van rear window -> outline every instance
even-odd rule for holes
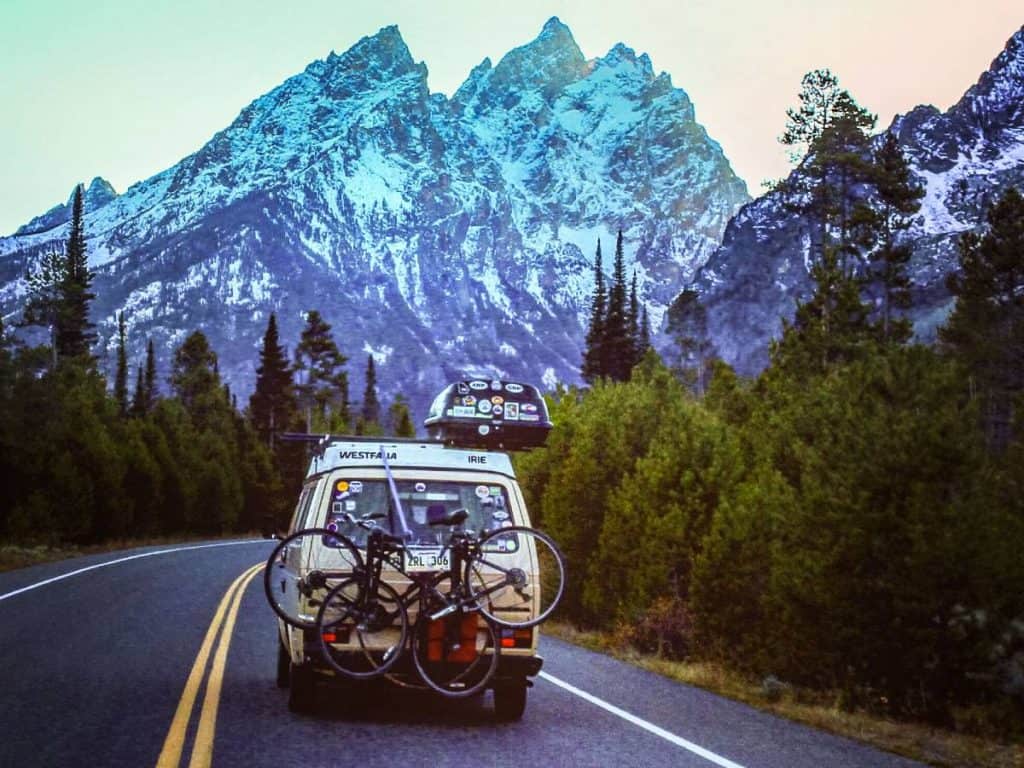
[[[468,530],[495,529],[512,524],[507,488],[498,484],[457,482],[433,479],[411,480],[395,480],[398,495],[413,537],[412,545],[443,545],[448,540],[448,528],[444,526],[430,526],[427,520],[463,508],[469,513],[465,526]],[[331,488],[327,525],[336,525],[339,531],[360,545],[365,544],[367,531],[345,522],[345,515],[350,514],[355,517],[376,513],[395,514],[387,481],[382,479],[365,480],[353,477],[334,480]],[[386,528],[391,518],[379,521]],[[396,517],[393,522],[396,532],[400,526]]]

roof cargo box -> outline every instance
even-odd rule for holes
[[[425,422],[430,439],[455,446],[512,450],[539,447],[543,445],[552,426],[545,401],[536,387],[524,383],[479,379],[454,382],[446,388],[435,398]]]

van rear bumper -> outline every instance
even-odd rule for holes
[[[499,659],[497,671],[487,687],[515,682],[536,676],[542,670],[544,659],[539,655],[525,655],[509,653],[503,653]],[[345,679],[324,662],[318,643],[306,641],[305,646],[306,663],[311,665],[314,670],[339,679]],[[406,653],[391,669],[388,674],[404,681],[415,682],[419,678],[410,656]]]

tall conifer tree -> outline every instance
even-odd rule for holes
[[[249,400],[249,416],[260,440],[273,449],[276,433],[289,429],[296,413],[296,406],[291,369],[288,363],[286,351],[279,341],[279,336],[275,314],[271,312],[260,353],[260,359],[254,391]]]
[[[361,417],[364,425],[379,424],[380,420],[380,406],[376,389],[376,375],[374,361],[372,354],[368,354],[367,359],[363,400],[361,410]]]
[[[640,327],[639,306],[637,292],[637,275],[635,269],[632,274],[629,297],[627,321],[630,343],[630,371],[639,362],[642,355],[640,337]]]
[[[939,335],[943,344],[965,363],[972,376],[971,392],[981,400],[983,424],[989,446],[1000,451],[1010,440],[1015,419],[1015,411],[1024,392],[1024,198],[1015,188],[1009,188],[989,211],[987,217],[987,231],[982,234],[968,233],[962,236],[959,243],[960,272],[949,275],[947,285],[956,298],[954,311]]]
[[[85,358],[89,356],[89,351],[96,338],[89,316],[89,305],[95,295],[90,291],[93,275],[88,266],[84,231],[83,186],[78,184],[74,192],[70,230],[65,252],[65,267],[61,287],[60,311],[57,316],[57,328],[56,339],[58,356],[62,358]]]
[[[587,335],[581,374],[585,381],[592,383],[603,376],[607,375],[604,365],[604,354],[603,347],[607,306],[607,299],[604,281],[600,238],[598,239],[594,265],[594,280],[595,288],[592,300],[590,322]]]
[[[294,365],[299,381],[297,388],[306,410],[308,428],[313,431],[339,432],[347,430],[349,419],[348,386],[347,374],[343,367],[348,360],[339,350],[331,335],[331,327],[315,309],[307,313],[307,323],[302,332],[300,342],[296,348]]]
[[[612,284],[609,291],[608,308],[604,332],[603,348],[604,368],[610,378],[617,381],[628,380],[631,369],[633,347],[629,327],[627,294],[622,231],[618,232],[614,262]]]
[[[773,362],[796,372],[824,370],[834,364],[844,362],[860,354],[871,335],[867,306],[861,296],[863,277],[858,273],[864,252],[876,238],[877,218],[864,199],[863,188],[875,178],[867,131],[875,124],[875,117],[860,106],[847,91],[838,88],[838,80],[827,70],[817,70],[804,77],[800,110],[789,109],[787,128],[780,141],[791,146],[805,146],[808,152],[796,170],[780,188],[787,207],[804,215],[810,223],[812,260],[809,273],[816,286],[812,298],[798,306],[793,323],[783,322],[783,338],[772,347]]]
[[[126,331],[123,311],[118,313],[118,338],[117,361],[114,390],[114,396],[118,406],[119,413],[122,417],[127,415],[129,406],[128,400],[127,385],[128,368],[126,348]]]
[[[159,395],[156,378],[156,369],[154,345],[152,339],[148,339],[145,368],[143,390],[144,396],[143,405],[146,413],[151,412],[155,406]]]
[[[875,156],[875,185],[878,201],[876,214],[878,225],[878,248],[870,255],[873,263],[872,279],[878,286],[882,302],[879,332],[884,342],[894,341],[900,343],[910,339],[911,325],[907,319],[894,317],[895,311],[909,308],[911,299],[909,287],[910,283],[906,268],[912,253],[911,245],[897,242],[898,235],[910,226],[913,215],[919,210],[924,189],[912,182],[908,164],[893,133],[887,133]]]
[[[137,375],[135,387],[130,409],[130,415],[134,417],[141,417],[147,415],[147,410],[142,365],[137,366]]]
[[[58,350],[57,339],[62,292],[66,267],[66,260],[64,255],[55,251],[51,251],[43,254],[34,270],[30,270],[26,275],[27,295],[21,324],[47,327],[50,337],[50,361],[51,369],[56,367]]]

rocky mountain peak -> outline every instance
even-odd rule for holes
[[[349,49],[340,55],[332,53],[327,59],[323,74],[324,78],[334,83],[347,82],[353,89],[368,90],[378,85],[415,72],[421,72],[425,75],[425,67],[416,64],[397,26],[393,25],[382,28],[374,35],[363,37]]]
[[[523,90],[539,90],[549,97],[559,92],[567,85],[582,76],[586,67],[586,60],[570,31],[557,17],[552,17],[544,26],[539,36],[529,43],[513,50],[504,56],[495,67],[489,83],[492,90],[515,88]]]
[[[40,216],[36,217],[16,231],[15,235],[26,235],[49,230],[68,222],[71,218],[73,198],[78,185],[76,184],[71,191],[65,204],[59,204]],[[106,180],[98,176],[93,178],[84,191],[83,202],[85,210],[90,213],[99,209],[116,198],[117,193],[112,185]]]
[[[951,111],[972,118],[974,123],[987,132],[1011,126],[1024,126],[1024,26],[1008,40],[1004,49],[973,87],[969,89],[961,100]]]

